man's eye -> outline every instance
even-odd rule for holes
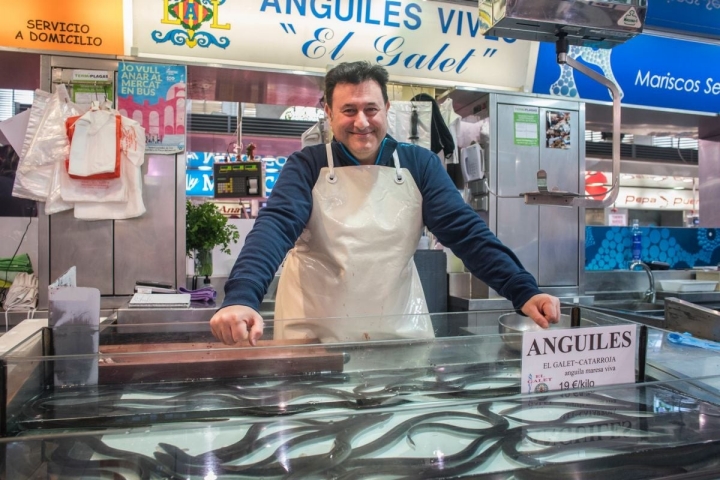
[[[352,115],[356,113],[356,110],[352,109],[346,109],[342,112],[346,115]]]
[[[374,108],[370,108],[365,110],[366,114],[371,115],[375,115],[379,110],[380,109]]]

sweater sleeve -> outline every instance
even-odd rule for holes
[[[312,208],[312,189],[319,173],[319,169],[308,148],[290,156],[285,164],[269,198],[266,207],[262,208],[231,271],[225,286],[225,296],[222,306],[239,305],[249,306],[257,311],[279,266],[305,227],[310,216]]]
[[[420,182],[419,187],[423,197],[423,220],[428,228],[444,246],[448,247],[460,258],[471,273],[486,283],[504,297],[512,301],[515,308],[519,310],[532,296],[541,293],[533,276],[525,270],[516,255],[497,238],[478,214],[464,201],[436,156],[432,156],[425,164],[424,171],[419,172]]]

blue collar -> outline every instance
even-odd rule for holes
[[[336,142],[339,144],[344,154],[356,165],[360,165],[360,163],[347,149],[340,141]],[[383,151],[387,138],[386,136],[382,142],[375,161],[373,165],[379,165],[380,160],[382,156]]]

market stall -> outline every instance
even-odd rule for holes
[[[638,383],[527,394],[517,345],[522,333],[499,333],[498,319],[507,310],[445,314],[451,324],[462,315],[467,325],[461,336],[420,340],[394,340],[331,344],[279,344],[269,341],[256,348],[223,348],[208,342],[207,334],[197,332],[197,325],[184,323],[160,333],[150,324],[101,326],[98,354],[57,357],[46,355],[54,333],[43,329],[5,355],[4,450],[2,461],[7,478],[369,478],[476,478],[485,474],[493,478],[543,478],[573,474],[575,478],[604,478],[622,471],[628,478],[681,477],[691,471],[707,479],[718,473],[720,379],[715,375],[720,359],[712,352],[667,342],[668,332],[650,328],[645,372],[640,354],[636,365]],[[582,310],[583,325],[629,325],[621,320],[601,313]],[[58,372],[96,369],[97,376],[82,384],[65,384]],[[187,368],[193,364],[204,364],[205,368]]]

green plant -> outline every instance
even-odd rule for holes
[[[240,238],[236,226],[227,224],[227,218],[219,212],[216,206],[210,202],[206,202],[195,205],[188,200],[186,204],[186,255],[191,258],[193,250],[212,250],[215,246],[222,245],[221,252],[231,254],[229,247],[230,242],[237,243]]]

